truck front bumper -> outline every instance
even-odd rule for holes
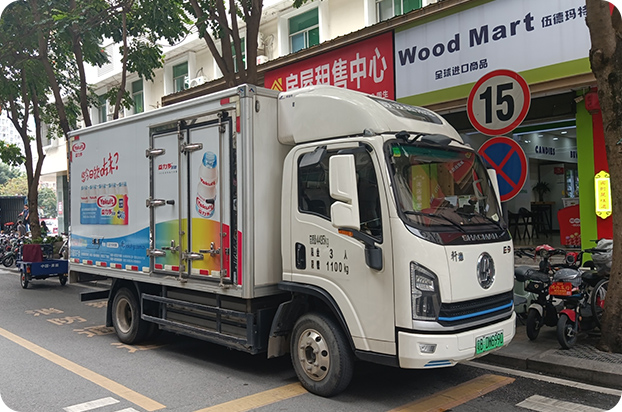
[[[516,316],[512,311],[512,316],[507,320],[488,326],[460,333],[443,335],[433,334],[422,334],[403,332],[398,332],[398,344],[399,364],[401,368],[412,369],[434,368],[452,366],[459,362],[479,357],[498,349],[497,348],[478,354],[476,352],[476,344],[477,338],[489,336],[501,331],[503,332],[503,346],[507,345],[514,337]],[[433,346],[435,351],[430,352]]]

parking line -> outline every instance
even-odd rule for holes
[[[420,412],[429,411],[448,410],[513,382],[516,379],[497,375],[487,374],[478,377],[448,390],[442,391],[424,398],[394,409],[389,412],[407,411],[410,412]]]
[[[241,398],[199,410],[194,412],[242,412],[266,406],[280,401],[298,396],[303,394],[308,393],[299,383],[294,383]]]
[[[114,381],[92,371],[39,346],[0,327],[0,335],[15,343],[79,376],[92,382],[122,398],[123,398],[148,411],[154,411],[166,408],[166,406],[159,403],[136,392]]]

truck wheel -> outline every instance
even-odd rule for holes
[[[20,273],[20,280],[21,286],[23,289],[27,289],[29,282],[27,279],[26,274],[27,273],[21,272]]]
[[[140,308],[136,296],[127,288],[122,288],[117,291],[113,301],[112,314],[112,322],[119,340],[124,343],[129,344],[133,344],[138,343],[144,339],[149,328],[149,323],[142,320],[140,316]]]
[[[351,350],[342,330],[331,318],[315,313],[310,313],[299,318],[294,327],[290,347],[293,366],[300,381],[305,389],[317,395],[328,397],[336,395],[346,389],[350,382],[353,374],[354,360]]]
[[[67,282],[68,277],[67,274],[60,274],[59,277],[59,279],[61,286],[64,286]]]

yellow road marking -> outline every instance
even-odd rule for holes
[[[0,328],[0,335],[13,342],[81,377],[90,381],[111,392],[148,411],[153,411],[166,408],[166,406],[159,403],[136,392],[114,381],[92,371],[39,346],[4,329]]]
[[[411,412],[443,411],[448,410],[513,382],[516,379],[497,375],[486,374],[457,386],[405,405],[392,410],[390,412],[406,411]]]
[[[292,398],[307,393],[307,391],[298,383],[294,383],[241,398],[210,407],[199,410],[194,412],[241,412],[251,410],[278,402],[287,399]]]

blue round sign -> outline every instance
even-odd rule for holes
[[[496,171],[500,194],[500,198],[502,202],[508,201],[516,196],[523,187],[527,179],[527,159],[523,150],[517,142],[507,137],[495,137],[485,142],[478,151],[481,157]]]

